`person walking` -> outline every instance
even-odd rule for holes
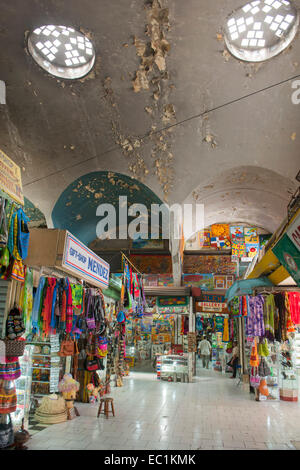
[[[203,368],[209,369],[209,366],[211,351],[211,346],[209,342],[206,338],[206,336],[204,336],[202,340],[202,341],[199,342],[198,349],[199,354],[202,359]]]
[[[239,360],[239,353],[238,344],[235,340],[233,343],[232,358],[229,364],[230,364],[233,370],[233,374],[232,377],[229,378],[233,379],[236,378],[237,366],[238,368]]]

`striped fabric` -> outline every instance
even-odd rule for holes
[[[15,412],[17,407],[17,400],[16,389],[13,381],[7,380],[0,380],[0,414],[6,414]]]
[[[5,380],[7,381],[14,380],[18,379],[21,375],[21,370],[20,365],[18,361],[14,362],[6,363],[0,363],[0,380]]]

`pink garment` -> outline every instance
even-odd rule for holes
[[[291,317],[292,322],[296,325],[300,325],[300,293],[298,292],[289,292],[288,295]]]

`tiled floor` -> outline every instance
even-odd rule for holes
[[[78,404],[81,416],[73,420],[57,425],[53,425],[33,436],[29,443],[29,449],[60,449],[69,450],[78,449],[131,450],[139,449],[148,450],[166,450],[229,449],[241,450],[252,449],[274,449],[295,450],[291,441],[300,441],[300,407],[299,403],[273,402],[256,402],[252,395],[236,386],[236,382],[219,373],[200,369],[194,384],[172,383],[157,381],[155,375],[150,373],[133,373],[124,380],[124,387],[112,389],[116,413],[116,417],[107,420],[103,417],[96,419],[98,405]]]

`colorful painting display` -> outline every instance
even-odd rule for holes
[[[226,276],[226,289],[228,289],[232,286],[235,281],[235,276]]]
[[[158,276],[158,281],[157,285],[160,287],[172,287],[174,284],[173,277],[171,276],[162,274]]]
[[[212,237],[211,240],[211,247],[216,249],[220,249],[225,247],[225,241],[224,237]]]
[[[257,235],[257,229],[255,228],[251,228],[247,227],[247,229],[245,226],[244,230],[244,234],[245,238],[248,237],[256,237]]]
[[[233,240],[232,241],[232,256],[239,257],[237,258],[246,257],[247,255],[246,246],[244,240],[241,238]]]
[[[228,248],[230,248],[231,243],[230,238],[230,228],[228,224],[215,224],[211,226],[211,237],[214,238],[221,239],[224,243],[223,247]]]
[[[187,306],[188,304],[188,297],[184,296],[180,297],[158,297],[157,302],[158,307],[176,307]]]
[[[130,260],[133,264],[141,273],[146,274],[158,274],[163,273],[172,274],[172,263],[171,256],[167,255],[158,254],[152,255],[148,255],[136,254],[130,256]]]
[[[214,288],[217,289],[226,289],[226,281],[227,277],[224,275],[218,275],[214,276]]]
[[[211,243],[211,231],[209,230],[204,230],[199,232],[198,233],[199,239],[199,243],[200,249],[210,247]]]
[[[183,277],[183,282],[184,286],[191,287],[198,287],[206,291],[215,289],[214,288],[214,279],[213,274],[197,274],[199,273],[191,275],[192,274],[184,274]]]
[[[185,256],[184,263],[183,272],[186,274],[195,274],[199,273],[206,274],[212,274],[210,273],[219,274],[234,275],[236,272],[236,263],[232,262],[230,256],[214,255],[207,255],[201,256],[193,255]]]
[[[232,242],[236,240],[240,240],[244,238],[244,233],[243,226],[231,226],[230,229],[231,238]]]

